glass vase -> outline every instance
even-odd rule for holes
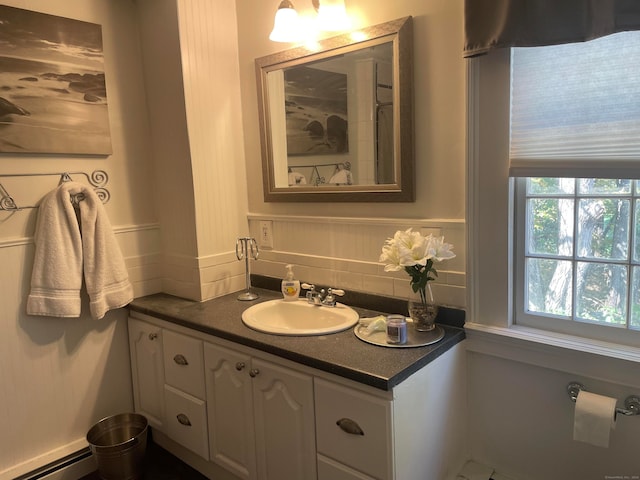
[[[413,324],[413,328],[419,332],[427,332],[435,329],[435,322],[438,312],[438,307],[434,300],[430,284],[428,282],[423,292],[419,290],[416,292],[411,291],[408,301],[408,312]]]

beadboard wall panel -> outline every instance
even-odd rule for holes
[[[0,449],[0,480],[13,478],[85,447],[85,435],[91,425],[103,417],[133,409],[125,309],[111,311],[100,321],[91,320],[86,295],[84,293],[81,318],[60,318],[26,316],[26,300],[29,290],[35,248],[32,237],[19,237],[0,241],[0,264],[3,268],[0,283],[2,298],[0,308],[0,384],[6,386],[0,390],[0,431],[11,440]],[[114,227],[116,237],[123,253],[136,297],[161,291],[159,240],[158,225]]]
[[[463,220],[450,219],[430,220],[410,220],[355,218],[346,218],[249,215],[251,235],[259,239],[260,221],[267,220],[273,223],[273,249],[262,249],[258,260],[251,262],[251,272],[281,279],[285,273],[285,266],[290,263],[294,265],[296,277],[301,281],[344,289],[407,299],[410,289],[409,276],[403,271],[385,273],[383,264],[379,263],[380,253],[386,239],[393,236],[396,231],[410,228],[428,234],[443,235],[446,242],[453,244],[456,257],[435,265],[438,272],[438,278],[433,284],[434,295],[439,303],[463,309],[466,303],[465,246],[465,228]]]
[[[235,0],[178,0],[178,16],[186,117],[188,127],[194,195],[197,200],[195,207],[198,258],[216,255],[233,250],[237,236],[247,235],[246,213],[247,209],[246,176],[243,159],[244,155],[240,95]]]
[[[193,175],[189,145],[189,133],[187,129],[180,51],[176,0],[136,0],[138,13],[143,72],[151,136],[151,150],[153,154],[153,170],[151,178],[156,191],[156,210],[158,221],[162,228],[162,251],[174,255],[197,257],[197,244],[195,218],[195,201],[193,189]]]
[[[4,439],[0,454],[0,480],[10,479],[86,446],[85,436],[90,426],[101,418],[122,411],[130,411],[133,406],[131,389],[130,366],[127,344],[126,310],[110,311],[102,320],[96,322],[90,318],[87,299],[83,299],[83,313],[80,319],[26,316],[26,297],[28,293],[34,252],[33,243],[0,248],[0,264],[4,267],[0,282],[3,299],[0,306],[0,383],[3,387],[0,391],[0,430]]]
[[[247,203],[246,184],[242,130],[235,8],[235,0],[139,0],[138,5],[140,11],[142,40],[155,155],[155,176],[158,189],[158,213],[162,234],[162,290],[174,295],[199,301],[228,293],[239,287],[237,274],[227,268],[228,262],[224,258],[219,266],[215,261],[233,251],[237,237],[247,235]]]
[[[179,297],[202,301],[221,296],[241,289],[245,286],[244,261],[238,261],[234,250],[214,255],[210,255],[199,258],[164,254],[161,261],[163,274],[162,283],[162,291]]]

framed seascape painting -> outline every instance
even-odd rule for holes
[[[304,155],[337,154],[348,152],[347,83],[347,74],[301,66],[294,66],[284,70],[284,81],[287,143],[287,152],[289,156]]]
[[[93,155],[108,155],[112,153],[109,124],[101,25],[0,5],[0,153],[31,153]]]

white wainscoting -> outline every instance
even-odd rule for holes
[[[245,287],[245,263],[237,260],[235,250],[197,258],[178,255],[162,255],[163,272],[162,291],[180,297],[200,301],[207,300],[240,290]]]
[[[124,411],[133,409],[125,308],[111,311],[100,321],[93,321],[88,314],[88,301],[83,299],[82,315],[79,319],[26,316],[25,305],[30,283],[34,252],[33,237],[3,238],[0,242],[0,290],[2,297],[0,304],[0,395],[0,430],[4,441],[0,450],[0,480],[12,479],[86,447],[85,435],[91,425],[106,416]],[[114,229],[125,259],[136,296],[159,292],[161,287],[158,225],[119,226]]]
[[[465,308],[465,220],[455,219],[439,219],[427,220],[405,219],[283,216],[248,214],[251,235],[259,240],[260,221],[271,221],[273,225],[273,249],[261,248],[259,259],[251,263],[251,272],[281,279],[286,272],[285,265],[292,263],[298,280],[349,290],[400,298],[407,298],[410,289],[409,276],[404,272],[385,272],[383,264],[378,261],[384,241],[398,230],[412,228],[425,234],[443,235],[446,242],[453,244],[456,258],[437,264],[438,280],[432,285],[438,303],[459,308]]]

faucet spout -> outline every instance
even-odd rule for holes
[[[308,303],[318,306],[336,307],[336,296],[341,296],[345,294],[344,290],[329,288],[326,290],[322,289],[318,292],[316,289],[315,285],[303,283],[301,288],[308,290],[306,296]]]

